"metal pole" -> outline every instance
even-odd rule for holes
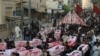
[[[53,25],[54,21],[53,23],[54,19],[54,10],[52,8],[52,14],[51,12],[52,19],[51,17],[52,23],[52,27]]]
[[[21,24],[22,36],[23,40],[24,38],[24,33],[23,35],[24,31],[23,26],[24,14],[23,4],[23,0],[20,0],[21,4]]]
[[[11,34],[12,31],[12,18],[10,18],[10,27],[9,28]]]
[[[10,18],[9,27],[9,33],[11,33],[11,20]]]
[[[30,24],[31,20],[31,0],[29,0],[28,12],[29,22]]]
[[[31,0],[29,0],[29,5],[28,12],[29,22],[30,26],[29,29],[31,32]],[[31,41],[31,37],[30,35],[30,39]]]

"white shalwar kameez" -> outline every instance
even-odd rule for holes
[[[21,30],[19,26],[15,26],[15,32],[16,38],[20,37],[21,33],[20,34]]]
[[[94,46],[93,49],[93,53],[94,51],[93,56],[100,56],[100,46]]]

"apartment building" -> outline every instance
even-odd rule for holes
[[[13,11],[14,11],[16,7],[15,8],[16,5],[14,0],[0,0],[0,24],[5,24],[6,22],[5,18],[6,20],[6,16],[13,16]]]
[[[0,24],[5,24],[6,22],[5,18],[6,20],[6,16],[11,17],[9,16],[20,16],[21,12],[20,14],[20,7],[21,3],[20,5],[20,0],[0,0]],[[46,11],[45,8],[46,10],[45,3],[46,5],[46,0],[31,0],[31,9],[34,9],[39,12],[45,12]],[[26,3],[23,3],[24,8],[28,9],[29,5],[29,0],[24,0],[22,1]],[[27,10],[27,12],[28,12],[28,11]],[[17,14],[18,15],[16,15],[16,14]]]

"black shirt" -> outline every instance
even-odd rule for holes
[[[28,50],[31,49],[33,49],[33,47],[28,46],[24,47]]]

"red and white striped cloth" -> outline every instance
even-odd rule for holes
[[[64,23],[67,24],[75,24],[87,26],[86,25],[84,22],[73,10],[72,14],[71,11],[60,21],[60,24]]]

